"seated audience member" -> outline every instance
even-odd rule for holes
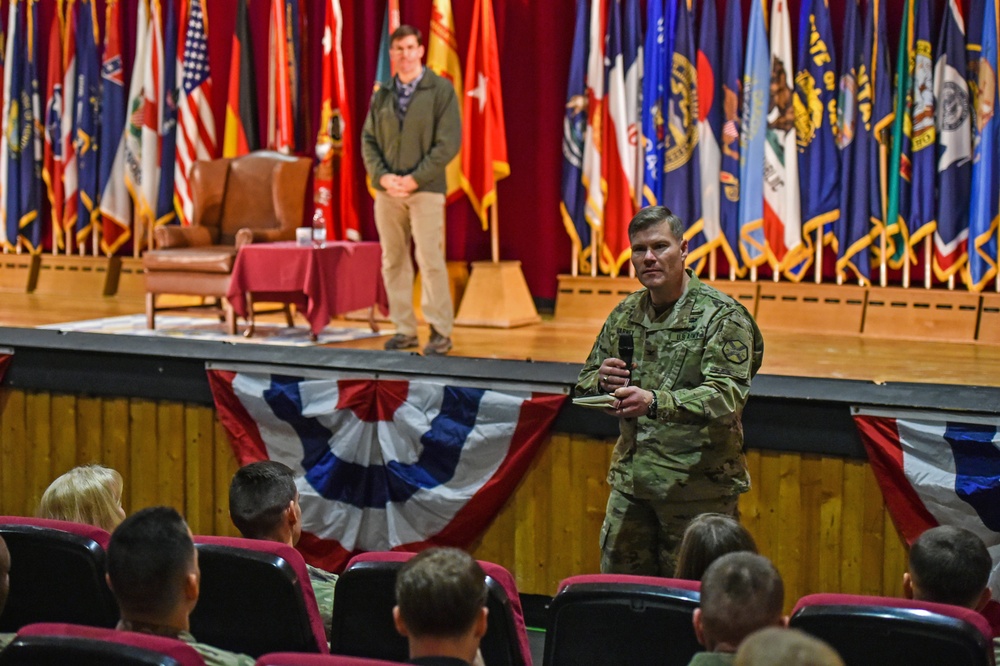
[[[262,461],[248,464],[237,471],[231,482],[229,497],[231,519],[244,538],[279,542],[294,547],[301,536],[301,508],[292,470],[284,464],[274,461]],[[331,632],[335,585],[338,579],[337,575],[307,564],[310,580],[329,641]]]
[[[396,588],[397,605],[392,609],[397,631],[408,639],[410,663],[428,666],[467,666],[482,660],[478,655],[480,641],[487,630],[487,589],[483,570],[471,555],[461,550],[452,548],[433,548],[420,553],[405,563],[397,575]]]
[[[758,550],[753,538],[743,525],[731,516],[715,513],[705,513],[694,517],[685,530],[679,547],[675,574],[676,578],[688,580],[700,580],[708,566],[717,558],[727,553],[745,551],[757,554]]]
[[[37,512],[37,517],[89,524],[111,532],[125,519],[125,513],[122,507],[123,480],[121,474],[114,470],[99,464],[93,464],[73,468],[53,481],[43,494]]]
[[[823,641],[797,629],[770,627],[753,633],[742,642],[736,654],[734,662],[736,666],[845,666],[837,651]]]
[[[952,526],[938,526],[922,533],[911,546],[909,556],[909,570],[903,575],[903,590],[906,597],[914,600],[955,605],[982,612],[991,600],[992,593],[988,585],[992,564],[992,559],[983,541],[975,534],[965,529]],[[995,659],[1000,663],[1000,636],[994,636]]]
[[[9,574],[11,565],[10,554],[5,542],[0,536],[0,614],[1,616],[9,593]],[[10,643],[14,640],[15,634],[11,633],[0,633],[0,652]]]
[[[707,651],[695,654],[689,666],[710,666],[733,663],[734,655],[744,638],[755,631],[770,626],[785,627],[788,619],[782,615],[784,588],[779,573],[767,558],[754,553],[737,552],[723,555],[710,565],[702,578],[700,605],[694,612],[693,620],[696,636]]]
[[[125,519],[113,533],[107,551],[107,581],[119,605],[121,617],[116,629],[176,638],[191,644],[210,666],[253,666],[254,658],[198,643],[189,632],[189,616],[197,602],[200,586],[200,575],[196,552],[190,531],[184,520],[174,509],[167,507],[154,507],[144,509]]]

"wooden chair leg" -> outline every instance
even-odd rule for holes
[[[155,301],[156,295],[151,292],[146,292],[146,309],[147,329],[151,330],[155,330]]]
[[[283,310],[285,317],[286,323],[289,328],[294,328],[295,324],[293,315],[289,304],[285,303],[283,306]]]

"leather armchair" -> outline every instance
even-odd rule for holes
[[[156,300],[160,294],[190,295],[215,298],[231,334],[235,333],[235,316],[225,297],[238,248],[249,243],[294,240],[296,228],[303,224],[307,186],[312,166],[311,159],[289,156],[271,151],[257,151],[241,157],[195,162],[190,177],[192,192],[193,212],[190,226],[162,226],[154,230],[155,249],[144,253],[143,262],[146,279],[146,302],[147,328],[155,328],[155,312],[176,308],[158,306]]]

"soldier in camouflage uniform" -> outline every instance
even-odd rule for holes
[[[108,582],[119,606],[121,618],[116,629],[176,638],[189,644],[200,653],[208,666],[253,666],[256,662],[252,657],[231,652],[197,642],[190,632],[189,617],[198,600],[200,585],[200,571],[198,567],[197,554],[190,531],[183,518],[172,508],[160,506],[144,509],[125,519],[113,532],[107,551],[107,570]]]
[[[280,462],[267,460],[250,463],[241,468],[235,473],[230,486],[229,499],[231,519],[244,538],[279,542],[295,548],[301,536],[302,528],[301,507],[292,469]],[[310,581],[328,641],[331,634],[335,587],[339,577],[335,574],[306,563]]]
[[[695,516],[708,511],[737,516],[737,497],[751,487],[743,449],[741,417],[752,379],[763,359],[763,340],[754,320],[740,303],[704,283],[683,266],[688,251],[681,220],[665,207],[654,206],[641,210],[630,223],[629,236],[636,275],[645,288],[626,297],[608,317],[578,378],[577,395],[612,394],[617,400],[607,412],[619,417],[621,434],[614,450],[608,478],[612,489],[601,534],[602,572],[674,576],[675,552],[686,524]],[[619,338],[628,332],[634,339],[634,356],[631,370],[619,357]]]

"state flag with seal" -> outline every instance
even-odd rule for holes
[[[468,547],[484,532],[514,490],[542,446],[566,395],[565,387],[553,385],[498,384],[436,378],[376,378],[343,372],[303,370],[299,377],[276,374],[261,366],[225,366],[209,363],[207,373],[218,413],[240,465],[267,459],[283,462],[295,471],[304,529],[298,546],[307,561],[326,570],[340,571],[354,554],[366,551],[417,551],[430,546]]]

